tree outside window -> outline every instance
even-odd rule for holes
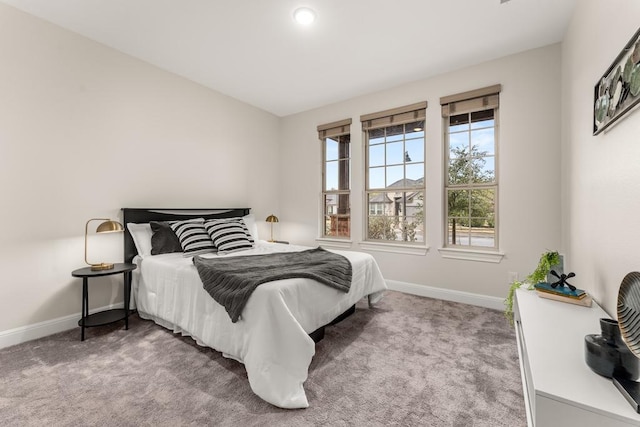
[[[496,213],[497,183],[495,165],[496,154],[495,131],[495,109],[453,115],[448,118],[447,140],[448,150],[446,197],[447,219],[447,246],[493,247],[497,247],[496,234]]]

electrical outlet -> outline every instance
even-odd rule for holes
[[[508,279],[509,283],[512,283],[518,280],[518,273],[516,272],[508,272]]]

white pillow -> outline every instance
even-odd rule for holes
[[[142,257],[151,255],[151,251],[152,245],[151,246],[152,231],[149,223],[128,223],[127,227],[132,237],[138,253]]]
[[[242,218],[254,242],[259,242],[258,228],[253,214],[250,214],[243,217]]]

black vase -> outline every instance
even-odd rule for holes
[[[588,366],[595,372],[607,378],[615,377],[634,381],[640,381],[640,360],[631,352],[622,338],[620,332],[618,322],[612,319],[600,318],[600,324],[602,333],[600,335],[592,334],[585,336],[585,359]]]

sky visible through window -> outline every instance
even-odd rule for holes
[[[376,135],[370,135],[368,156],[369,170],[369,189],[375,189],[385,188],[405,178],[413,180],[419,180],[424,178],[424,130],[415,131],[416,124],[406,124],[406,134],[395,127],[386,128],[386,134]],[[421,128],[425,125],[421,122]]]
[[[369,189],[383,189],[404,178],[419,180],[424,177],[424,130],[416,131],[412,130],[415,124],[407,124],[407,134],[399,133],[385,136],[383,131],[382,136],[370,138],[369,143]],[[338,142],[330,138],[326,138],[326,190],[339,190],[339,161]]]
[[[348,190],[350,182],[344,182],[345,188],[339,188],[340,167],[342,162],[342,167],[348,170],[348,166],[349,158],[339,159],[339,143],[336,139],[330,138],[326,138],[325,143],[325,186],[326,186],[325,190],[329,191],[336,190]]]
[[[384,188],[404,178],[406,172],[406,178],[416,180],[423,178],[424,174],[424,131],[414,132],[407,132],[404,142],[402,134],[387,137],[385,142],[384,136],[370,139],[369,156],[369,188],[373,189]],[[453,158],[455,148],[464,148],[475,147],[475,152],[483,153],[486,162],[483,167],[486,172],[493,174],[495,167],[494,120],[483,121],[450,126],[450,154]],[[337,141],[327,138],[326,153],[327,165],[326,163],[327,190],[338,190],[338,174],[339,166]]]
[[[449,126],[449,156],[454,162],[457,154],[463,150],[467,155],[471,152],[473,156],[481,156],[483,160],[482,165],[482,169],[483,175],[495,179],[495,119],[475,121]]]

